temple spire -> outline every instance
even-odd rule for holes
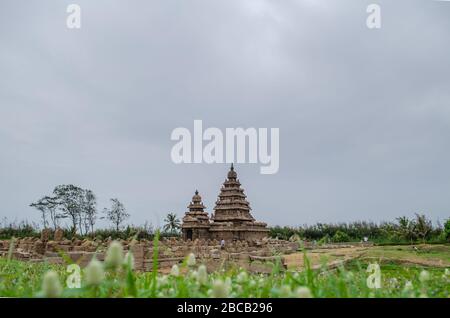
[[[229,180],[234,181],[235,181],[237,177],[237,173],[235,172],[233,163],[232,162],[230,169],[230,170],[227,175]]]
[[[227,178],[222,187],[214,209],[215,211],[214,220],[217,222],[223,221],[224,222],[236,222],[255,221],[250,212],[251,209],[240,183],[237,179],[237,174],[234,169],[234,165],[232,164],[228,173]]]
[[[189,205],[188,206],[188,210],[183,218],[182,228],[183,234],[184,239],[190,239],[203,238],[205,239],[209,237],[208,231],[210,222],[208,213],[204,211],[205,207],[197,189]]]

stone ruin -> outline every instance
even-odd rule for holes
[[[206,264],[209,270],[214,270],[224,266],[233,266],[237,265],[250,271],[265,272],[272,270],[265,265],[284,260],[282,256],[298,251],[299,241],[285,241],[268,238],[268,229],[266,223],[256,221],[250,213],[251,209],[232,164],[227,177],[221,188],[212,216],[210,218],[197,190],[194,195],[183,218],[181,239],[174,238],[162,239],[159,244],[158,257],[158,268],[163,271],[171,268],[173,264],[181,263],[190,253],[194,253],[201,263]],[[55,230],[52,239],[50,229],[44,229],[41,234],[41,238],[23,238],[15,241],[11,256],[17,259],[33,262],[45,262],[59,264],[67,264],[67,257],[81,266],[87,265],[94,255],[100,260],[104,259],[106,250],[112,240],[65,239],[63,231],[59,229]],[[120,240],[125,250],[133,253],[135,260],[135,269],[142,271],[152,270],[153,248],[153,241],[129,239],[131,240]],[[0,242],[0,257],[9,254],[11,241],[6,240]],[[221,247],[221,240],[225,240],[225,246]]]
[[[293,253],[298,250],[299,244],[295,242],[267,239],[256,241],[251,244],[246,241],[237,241],[228,243],[225,248],[221,249],[219,240],[213,239],[204,239],[186,240],[175,238],[164,238],[159,241],[158,256],[158,269],[162,272],[168,272],[174,264],[182,263],[188,254],[194,253],[199,263],[205,264],[210,271],[216,270],[225,266],[238,266],[254,272],[271,272],[271,266],[279,259],[283,262],[282,255]],[[58,231],[51,240],[50,231],[44,230],[40,238],[25,238],[13,240],[0,240],[0,257],[7,257],[11,249],[13,259],[32,262],[45,262],[53,264],[68,264],[67,258],[84,268],[94,256],[100,260],[104,260],[106,250],[112,240],[64,239]],[[149,240],[130,240],[118,240],[124,246],[124,250],[133,252],[135,262],[135,269],[139,271],[152,271],[153,242]],[[10,248],[12,243],[14,248]]]
[[[253,242],[267,238],[269,230],[266,223],[256,221],[250,212],[251,210],[249,202],[246,200],[246,196],[232,164],[226,179],[221,187],[219,196],[214,209],[214,213],[210,218],[207,212],[204,211],[205,207],[197,190],[188,207],[189,211],[184,214],[182,226],[182,234],[184,240],[207,239],[225,240],[226,243],[231,242],[242,241]]]

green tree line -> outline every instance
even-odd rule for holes
[[[361,241],[365,239],[380,243],[387,242],[398,243],[403,242],[407,243],[420,242],[445,242],[450,240],[450,218],[442,225],[438,223],[435,227],[431,221],[424,214],[416,214],[414,218],[400,217],[391,222],[383,222],[379,223],[362,221],[347,223],[319,223],[312,225],[305,225],[296,227],[282,226],[270,227],[270,237],[288,240],[294,236],[306,240],[321,242],[338,242]]]

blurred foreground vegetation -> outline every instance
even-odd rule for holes
[[[263,297],[298,297],[302,298],[319,297],[449,297],[450,289],[450,274],[448,269],[441,267],[407,265],[390,261],[379,264],[365,260],[355,260],[333,269],[328,268],[325,261],[322,267],[313,269],[305,252],[302,269],[286,271],[282,270],[279,263],[273,263],[271,274],[261,274],[249,273],[238,267],[223,268],[211,274],[191,253],[181,264],[174,265],[168,274],[159,273],[155,257],[153,272],[134,272],[132,254],[125,254],[120,243],[113,242],[109,248],[104,262],[98,261],[94,258],[88,266],[77,274],[76,265],[61,266],[44,263],[26,263],[6,258],[0,259],[0,297],[169,297],[217,297],[221,298],[232,297],[254,298]],[[402,252],[398,249],[389,252],[392,257]],[[448,251],[448,246],[434,254],[442,257],[442,251]],[[156,238],[153,246],[157,250],[158,241]],[[379,254],[386,247],[377,247]]]

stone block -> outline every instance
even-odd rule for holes
[[[59,241],[63,241],[63,237],[64,233],[62,229],[59,228],[55,230],[54,235],[54,241],[61,242]]]

